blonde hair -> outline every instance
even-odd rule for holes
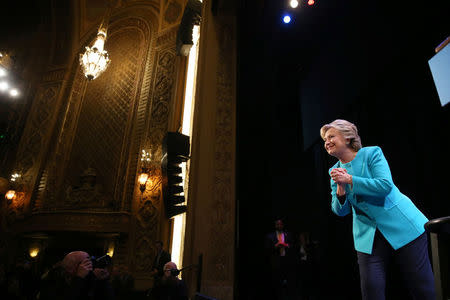
[[[331,128],[338,130],[342,134],[345,139],[349,139],[350,143],[349,147],[356,151],[362,148],[361,140],[358,134],[358,130],[356,126],[352,123],[348,121],[342,119],[338,119],[330,123],[323,125],[320,130],[321,137],[325,140],[325,135],[327,131]]]

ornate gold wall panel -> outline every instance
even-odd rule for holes
[[[151,99],[149,110],[149,114],[146,132],[147,136],[144,145],[149,147],[154,161],[160,162],[162,157],[162,141],[164,136],[167,131],[169,114],[173,97],[176,72],[175,40],[176,34],[176,30],[172,30],[157,37],[155,56],[154,76],[150,90],[149,98]],[[134,208],[136,212],[134,253],[132,266],[136,272],[137,278],[141,288],[148,288],[151,281],[149,274],[156,251],[154,247],[154,241],[158,239],[163,239],[162,227],[164,229],[165,218],[162,205],[161,182],[161,170],[157,168],[150,181],[146,190],[139,199]]]
[[[90,212],[68,211],[62,212],[48,212],[34,215],[20,223],[15,225],[16,232],[27,232],[31,228],[38,232],[57,231],[64,230],[64,231],[87,232],[118,233],[128,233],[130,229],[130,214],[125,212]]]
[[[219,44],[218,67],[216,74],[217,82],[217,101],[215,127],[214,160],[215,169],[213,191],[214,198],[210,210],[216,213],[211,214],[211,222],[212,226],[210,236],[213,253],[209,258],[207,265],[216,280],[229,281],[233,278],[233,265],[234,263],[233,256],[228,255],[234,251],[234,188],[234,155],[235,135],[234,130],[235,112],[234,99],[235,101],[234,82],[233,56],[234,51],[233,46],[234,35],[233,28],[226,24],[217,27],[217,31]]]
[[[70,145],[73,139],[73,131],[76,125],[76,118],[77,114],[72,112],[79,111],[83,93],[86,86],[86,82],[83,77],[76,64],[70,75],[71,87],[63,96],[65,100],[59,113],[56,127],[56,133],[53,138],[54,143],[54,147],[50,149],[48,157],[45,167],[40,176],[40,181],[33,199],[33,211],[38,211],[42,209],[47,210],[56,210],[60,201],[57,196],[63,179],[65,174],[65,169],[64,167],[67,156],[70,152]]]
[[[124,194],[131,201],[134,185],[127,189],[124,183],[128,177],[135,175],[135,169],[127,174],[130,155],[130,149],[137,152],[138,146],[131,147],[132,139],[139,140],[140,136],[133,135],[135,117],[139,88],[144,71],[143,64],[146,60],[149,46],[150,31],[146,22],[137,18],[128,18],[110,25],[110,35],[106,46],[113,59],[107,71],[94,81],[88,83],[79,70],[77,58],[73,64],[74,68],[72,88],[64,108],[61,112],[58,125],[60,129],[55,139],[56,145],[50,154],[46,169],[42,174],[41,181],[35,204],[36,208],[52,209],[59,208],[85,208],[113,210],[123,210]],[[133,155],[133,159],[137,161],[137,155]],[[80,180],[86,181],[84,187]],[[90,180],[91,184],[86,183]]]
[[[55,81],[50,83],[42,83],[38,88],[19,147],[16,159],[16,170],[22,173],[23,183],[22,189],[26,194],[24,202],[24,213],[29,213],[31,208],[30,201],[32,192],[40,169],[42,165],[48,145],[51,139],[51,133],[53,128],[60,103],[59,99],[61,90],[63,85],[63,81]]]
[[[177,25],[180,23],[187,0],[162,0],[160,4],[160,12],[161,14],[159,30],[164,31]]]
[[[130,28],[116,33],[112,32],[106,45],[111,57],[114,57],[107,71],[94,81],[88,83],[79,115],[65,183],[63,188],[66,192],[64,206],[77,206],[78,202],[72,202],[67,189],[79,186],[79,176],[89,168],[93,168],[97,174],[97,183],[99,187],[99,194],[107,198],[105,205],[112,209],[115,203],[120,202],[121,192],[124,185],[125,174],[129,151],[129,141],[135,115],[136,97],[142,65],[145,60],[144,56],[146,47],[143,34],[134,28]]]

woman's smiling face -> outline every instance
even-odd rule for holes
[[[331,155],[338,158],[348,147],[347,141],[344,137],[340,131],[334,128],[329,128],[326,132],[324,138],[324,146],[327,152]]]

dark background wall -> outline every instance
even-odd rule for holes
[[[281,23],[282,12],[287,8],[288,1],[248,1],[241,1],[239,38],[238,111],[238,159],[237,198],[239,211],[238,276],[238,299],[267,299],[263,283],[268,279],[267,266],[263,253],[264,235],[272,229],[274,218],[283,217],[290,232],[310,231],[319,244],[321,263],[317,268],[320,287],[320,299],[332,296],[336,299],[360,299],[358,270],[351,231],[351,217],[339,218],[331,213],[330,205],[328,168],[336,161],[325,153],[319,132],[321,126],[338,118],[350,120],[358,126],[364,146],[375,145],[381,146],[389,162],[395,183],[430,219],[450,215],[450,207],[445,172],[449,162],[449,107],[441,107],[427,62],[434,54],[434,48],[450,35],[449,1],[426,2],[318,1],[312,7],[302,4],[293,15],[293,23],[286,25]],[[407,298],[394,271],[388,293],[395,299]]]

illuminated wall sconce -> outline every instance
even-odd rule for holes
[[[32,246],[34,247],[30,247],[29,251],[29,255],[31,258],[35,258],[39,255],[40,251],[40,248],[36,246]]]
[[[114,254],[115,246],[114,242],[110,242],[109,247],[108,245],[107,255],[111,257],[112,258]]]
[[[150,177],[150,164],[151,162],[150,153],[144,150],[142,150],[141,159],[141,172],[138,178],[139,184],[139,188],[142,194],[145,191],[147,183]]]
[[[16,191],[14,190],[8,190],[5,195],[5,198],[10,201],[12,201],[16,196]]]
[[[17,193],[16,188],[19,183],[18,181],[20,180],[21,176],[19,173],[16,173],[12,174],[10,179],[11,185],[10,184],[11,189],[6,192],[5,197],[8,201],[11,201],[17,197]]]
[[[37,258],[41,251],[41,245],[40,243],[35,241],[35,242],[30,243],[29,250],[29,254],[30,258],[35,259]]]
[[[142,168],[142,171],[138,178],[138,180],[140,185],[139,189],[140,188],[141,193],[143,193],[145,191],[147,182],[149,177],[149,174],[147,169],[146,168]]]

